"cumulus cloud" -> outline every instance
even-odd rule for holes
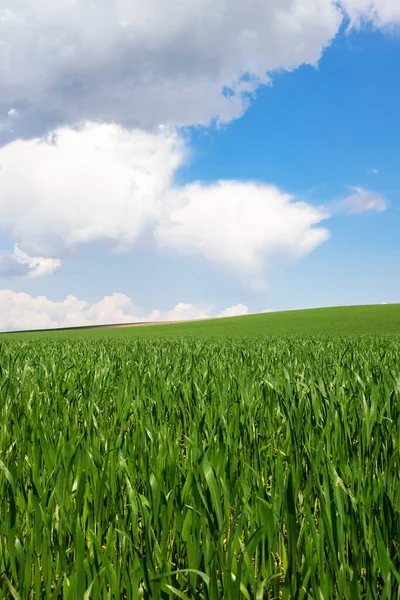
[[[277,187],[251,183],[242,183],[231,181],[221,181],[216,184],[210,185],[193,184],[171,191],[167,200],[169,211],[156,227],[155,235],[159,244],[185,253],[190,252],[198,253],[207,259],[232,271],[246,276],[251,275],[252,283],[257,287],[263,285],[263,271],[267,263],[281,259],[292,261],[307,255],[329,238],[329,232],[324,227],[313,227],[330,216],[327,212],[304,202],[296,201],[288,194],[281,192]]]
[[[57,130],[45,140],[16,141],[0,148],[0,212],[2,216],[0,226],[25,252],[47,256],[67,256],[82,244],[100,241],[108,241],[122,249],[130,248],[149,224],[154,221],[160,211],[159,204],[163,194],[170,186],[176,170],[182,162],[184,152],[182,142],[175,133],[163,130],[153,135],[140,130],[128,131],[114,125],[89,123],[79,130],[64,128]]]
[[[25,293],[18,293],[8,290],[0,290],[0,330],[6,331],[83,326],[91,325],[178,321],[205,319],[213,315],[210,308],[180,302],[172,309],[168,311],[154,310],[145,316],[127,295],[117,293],[107,296],[93,304],[80,300],[74,296],[70,295],[60,302],[54,302],[44,296],[33,297]],[[213,316],[224,317],[248,313],[248,307],[241,304],[226,309]]]
[[[379,192],[370,191],[360,187],[355,187],[351,189],[355,192],[345,199],[342,204],[343,208],[349,212],[354,214],[369,211],[383,212],[387,209],[387,205],[383,196]]]
[[[36,135],[60,125],[75,123],[89,119],[117,122],[136,127],[151,128],[163,122],[177,125],[208,124],[213,118],[227,122],[243,113],[249,96],[259,85],[268,82],[268,73],[281,69],[292,70],[302,64],[316,64],[324,48],[336,34],[342,19],[342,13],[333,0],[251,0],[250,4],[237,0],[169,0],[119,0],[83,2],[79,0],[57,0],[56,4],[47,0],[0,0],[0,79],[2,83],[2,105],[15,108],[21,115],[16,127],[21,134]]]
[[[11,278],[23,276],[32,277],[38,277],[52,274],[61,267],[61,262],[59,259],[38,257],[31,257],[26,253],[21,251],[16,244],[14,248],[14,252],[9,252],[0,254],[0,278]]]
[[[400,21],[400,4],[396,0],[252,0],[248,3],[238,0],[169,0],[94,0],[87,2],[74,0],[0,0],[0,120],[11,108],[19,115],[12,128],[6,130],[8,138],[41,136],[56,127],[92,120],[118,123],[129,127],[152,129],[160,123],[178,125],[208,124],[213,120],[228,122],[242,114],[258,87],[269,82],[271,74],[282,69],[293,70],[303,64],[315,65],[340,28],[346,13],[350,18],[352,27],[368,20],[381,28]]]
[[[310,253],[329,237],[328,230],[317,225],[329,216],[324,210],[295,199],[273,186],[225,181],[206,186],[195,184],[179,187],[173,185],[175,173],[185,160],[186,152],[182,138],[165,128],[154,134],[138,130],[128,131],[116,125],[89,124],[78,130],[63,127],[45,140],[16,141],[0,149],[0,211],[2,215],[1,227],[18,245],[21,250],[31,255],[63,258],[70,255],[83,245],[93,242],[108,242],[121,251],[131,249],[144,233],[152,235],[159,246],[185,254],[197,253],[204,258],[246,278],[250,277],[254,285],[263,285],[263,269],[273,261],[298,259]]]
[[[60,125],[73,124],[90,119],[116,122],[134,127],[151,128],[160,123],[171,123],[177,125],[208,124],[213,118],[227,122],[243,113],[248,103],[249,96],[261,85],[269,81],[269,74],[281,69],[292,70],[303,64],[316,64],[325,48],[338,32],[346,11],[354,25],[368,19],[378,26],[384,26],[400,20],[400,8],[397,0],[254,0],[248,3],[237,0],[169,0],[117,0],[84,2],[76,0],[0,0],[0,79],[2,83],[0,114],[11,106],[18,111],[20,118],[15,128],[15,135],[35,136]]]

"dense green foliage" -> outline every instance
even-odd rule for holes
[[[84,329],[65,331],[51,331],[28,333],[15,333],[12,337],[43,339],[65,338],[74,339],[121,337],[155,338],[164,337],[186,337],[190,336],[203,337],[212,337],[268,335],[296,335],[307,336],[314,335],[361,334],[374,335],[400,333],[400,303],[391,305],[381,305],[340,307],[278,312],[212,320],[141,327],[100,329]]]
[[[400,337],[352,337],[207,339],[169,339],[27,340],[3,338],[0,354],[0,598],[63,598],[73,600],[107,598],[188,598],[192,599],[289,598],[324,600],[332,598],[399,598],[400,582]]]

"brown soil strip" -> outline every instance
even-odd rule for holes
[[[41,329],[18,330],[9,332],[0,332],[0,334],[28,333],[47,332],[88,330],[101,329],[122,328],[135,327],[152,326],[185,323],[200,321],[212,320],[213,318],[208,319],[198,319],[179,321],[169,321],[147,322],[140,322],[116,324],[93,325],[79,326],[63,327],[59,328]]]

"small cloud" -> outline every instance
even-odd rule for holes
[[[270,313],[275,312],[271,309],[266,309],[261,312],[263,313]]]
[[[342,205],[349,213],[354,214],[369,211],[384,212],[387,208],[387,204],[383,196],[378,192],[370,191],[360,187],[351,187],[354,193],[345,199],[342,203]]]
[[[61,261],[58,259],[38,257],[32,257],[20,250],[16,244],[14,247],[14,252],[9,252],[0,254],[0,278],[31,277],[38,277],[52,274],[61,267]]]
[[[369,168],[368,173],[372,174],[377,175],[379,174],[379,170],[377,169],[370,169]]]
[[[243,304],[239,304],[227,308],[219,313],[218,317],[228,317],[241,316],[249,314],[249,310],[247,306]]]
[[[8,117],[11,119],[18,117],[18,112],[13,108],[8,111]]]

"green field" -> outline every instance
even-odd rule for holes
[[[314,335],[387,334],[400,333],[400,303],[390,305],[381,305],[340,307],[278,312],[220,319],[143,327],[100,329],[87,329],[18,333],[12,335],[17,336],[40,338],[73,337],[108,337],[113,336],[156,337],[189,336],[204,337],[219,336],[292,335],[307,336]]]
[[[140,328],[4,335],[0,339],[0,598],[27,599],[208,599],[400,599],[400,304],[269,314],[197,323]]]

